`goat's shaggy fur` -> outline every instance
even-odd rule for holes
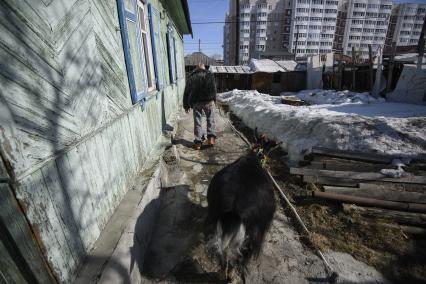
[[[207,195],[208,203],[208,216],[206,220],[206,229],[212,236],[209,244],[220,257],[222,265],[230,265],[238,269],[244,278],[246,271],[246,266],[251,257],[257,257],[260,252],[265,234],[272,220],[275,209],[275,202],[273,190],[273,186],[268,175],[261,165],[259,158],[253,153],[242,157],[224,168],[215,174],[209,186]]]

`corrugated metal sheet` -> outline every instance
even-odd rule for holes
[[[269,59],[265,59],[261,60],[252,59],[251,63],[250,65],[228,66],[210,66],[210,71],[214,73],[221,73],[244,74],[249,74],[259,72],[270,73],[281,72],[304,71],[306,70],[306,64],[301,64],[296,62],[292,60],[284,61],[274,61]]]
[[[213,73],[224,73],[243,74],[248,74],[253,73],[248,66],[210,66],[209,70]]]

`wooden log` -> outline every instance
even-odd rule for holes
[[[414,176],[412,175],[404,177],[398,178],[390,178],[380,173],[364,172],[342,171],[319,170],[315,169],[299,168],[290,168],[290,174],[315,176],[326,177],[340,178],[356,180],[362,180],[369,181],[367,180],[400,183],[407,183],[422,184],[426,184],[426,176]]]
[[[362,188],[345,187],[331,186],[323,186],[325,192],[329,192],[333,193],[344,194],[354,196],[373,198],[383,200],[395,201],[400,202],[406,202],[419,203],[426,204],[426,194],[424,194],[413,192],[408,192],[392,190],[382,189],[373,190]]]
[[[412,235],[425,236],[426,234],[426,229],[424,228],[417,227],[411,226],[400,225],[384,223],[381,223],[379,224],[390,228],[396,228],[401,230],[405,233],[412,234]]]
[[[345,171],[352,171],[359,172],[374,171],[378,172],[382,169],[392,169],[397,168],[390,164],[375,164],[364,162],[357,161],[347,160],[336,158],[323,157],[319,156],[314,156],[314,159],[307,168],[316,169],[334,170]]]
[[[348,151],[342,150],[332,149],[321,147],[312,147],[312,154],[318,154],[326,156],[333,157],[348,159],[359,161],[364,161],[374,163],[378,163],[387,164],[391,163],[394,158],[398,158],[396,156],[380,155],[380,154],[360,152],[356,151]]]
[[[367,207],[363,207],[351,204],[343,204],[343,211],[349,213],[354,213],[358,214],[363,217],[367,218],[382,219],[393,221],[399,224],[410,225],[415,226],[426,227],[426,214],[419,213],[405,212],[400,211],[383,209]]]
[[[426,205],[424,204],[412,203],[402,202],[388,201],[369,198],[352,196],[341,194],[329,193],[325,192],[313,191],[312,193],[313,197],[334,201],[345,203],[349,203],[354,204],[361,205],[369,207],[376,207],[388,209],[393,209],[401,211],[417,212],[422,213],[426,213]]]
[[[315,183],[323,185],[334,185],[343,186],[358,187],[358,181],[353,180],[349,179],[343,179],[326,177],[310,176],[305,175],[304,177],[303,175],[303,181],[307,183]]]
[[[368,183],[360,182],[359,184],[359,188],[363,189],[372,190],[381,190],[385,189],[392,190],[396,190],[410,192],[426,193],[426,185],[424,184],[419,184],[397,183]]]

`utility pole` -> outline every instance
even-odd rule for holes
[[[240,5],[239,0],[235,0],[236,4],[236,35],[235,54],[235,65],[239,65],[239,57],[240,39]]]
[[[418,56],[417,69],[420,70],[421,70],[422,64],[425,48],[425,39],[424,39],[426,27],[426,16],[425,16],[423,24],[422,29],[419,40],[418,45]]]
[[[299,34],[299,27],[296,22],[296,30],[297,28],[296,37],[295,43],[294,54],[294,60],[296,60],[297,49]]]
[[[369,81],[369,89],[371,93],[373,89],[374,74],[373,73],[373,63],[372,48],[371,44],[368,45],[369,59],[369,77],[368,75]]]
[[[352,46],[352,91],[355,91],[356,79],[356,66],[355,62],[356,64],[355,48],[356,47]]]
[[[198,51],[201,52],[201,41],[199,38],[198,45]]]
[[[386,89],[386,93],[389,93],[391,89],[392,85],[392,81],[394,65],[394,61],[396,50],[396,42],[392,42],[391,49],[391,54],[389,58],[388,65],[388,75]]]

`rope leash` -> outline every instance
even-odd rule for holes
[[[296,208],[294,207],[286,196],[283,191],[279,185],[273,177],[270,172],[266,167],[266,157],[263,161],[262,167],[264,168],[276,188],[291,210],[299,224],[307,235],[311,244],[315,249],[315,251],[319,256],[323,262],[327,272],[330,283],[336,283],[338,278],[338,273],[333,270],[320,249],[312,242],[311,237],[312,236],[310,232],[307,228],[300,216],[297,212]],[[232,130],[246,143],[250,149],[252,145],[244,135],[234,127],[229,119],[226,120]],[[280,144],[278,144],[267,153],[268,156],[273,150],[277,149]],[[218,110],[223,118],[223,115],[219,107],[218,106]]]

